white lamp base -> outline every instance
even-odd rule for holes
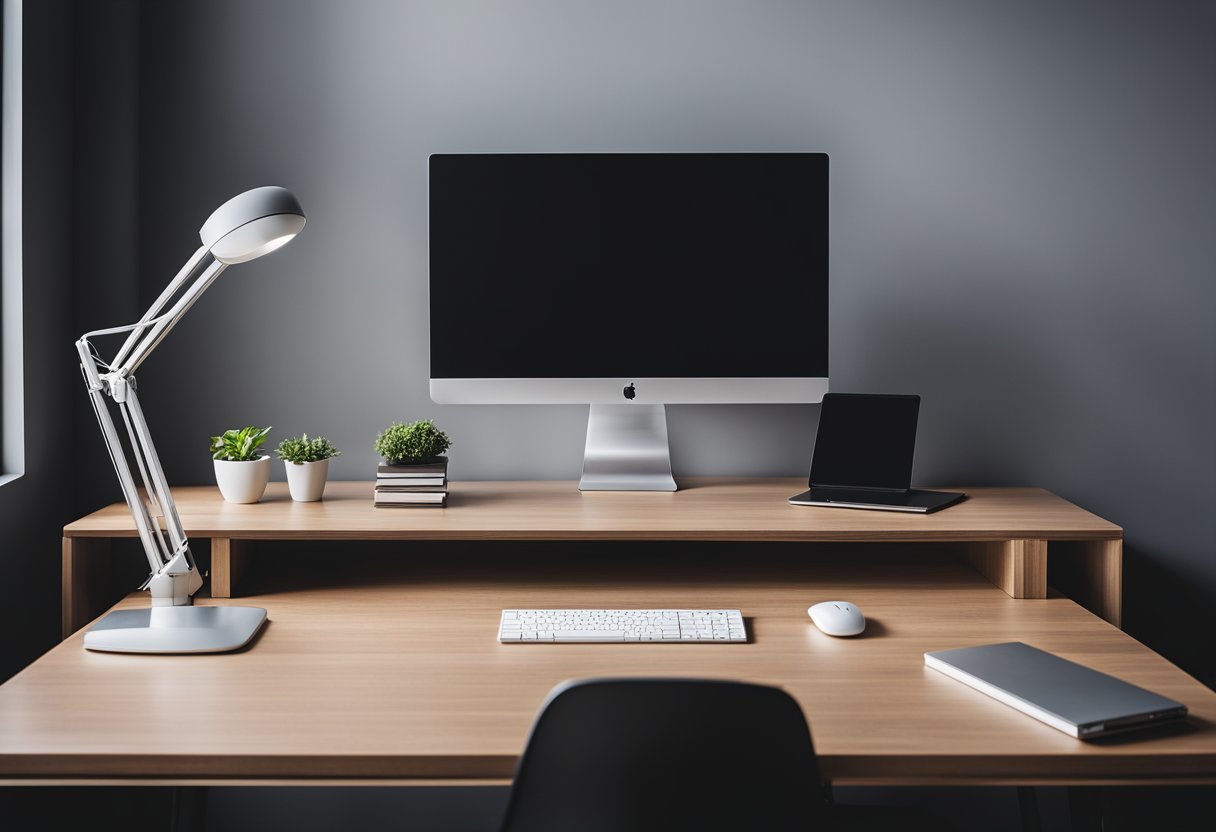
[[[84,647],[94,651],[133,653],[205,653],[226,652],[239,649],[249,642],[262,626],[267,616],[266,609],[244,606],[160,606],[147,608],[115,611],[108,614],[87,631],[84,637]]]

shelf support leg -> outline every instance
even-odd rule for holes
[[[62,542],[61,606],[62,639],[67,638],[100,614],[117,601],[118,597],[110,597],[110,539],[104,538],[63,537]]]
[[[1034,539],[1015,539],[1011,540],[971,543],[967,545],[967,556],[974,568],[1011,597],[1022,599],[1042,599],[1047,597],[1047,541]]]
[[[227,538],[211,538],[211,565],[210,572],[212,598],[225,598],[238,597],[237,585],[245,569],[252,547],[252,541]]]
[[[1053,586],[1093,613],[1118,627],[1122,627],[1122,560],[1123,540],[1100,540],[1070,541],[1066,543],[1053,543],[1053,555],[1051,563],[1051,582]]]

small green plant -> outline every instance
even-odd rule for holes
[[[272,427],[260,428],[253,426],[248,426],[242,429],[229,429],[220,436],[211,436],[211,449],[213,459],[217,460],[240,461],[251,461],[258,458],[257,451],[264,442]]]
[[[417,463],[429,460],[442,455],[451,445],[449,437],[435,426],[433,420],[418,420],[409,424],[395,423],[378,435],[374,445],[376,452],[390,464]]]
[[[276,453],[279,459],[288,463],[301,464],[325,460],[339,455],[340,451],[324,436],[320,436],[310,439],[306,433],[299,437],[292,437],[282,440],[276,448]]]

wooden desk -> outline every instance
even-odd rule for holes
[[[78,632],[0,688],[0,775],[7,783],[362,783],[366,784],[503,783],[510,777],[534,715],[550,688],[567,678],[620,674],[683,675],[740,679],[780,685],[797,698],[808,717],[825,776],[842,785],[1216,783],[1216,695],[1126,634],[1065,597],[1015,601],[955,558],[910,562],[894,553],[864,551],[864,557],[742,545],[713,548],[695,563],[654,562],[649,551],[631,555],[627,546],[613,564],[572,561],[564,547],[505,543],[506,562],[495,553],[444,563],[383,555],[359,575],[336,567],[331,576],[249,574],[249,602],[268,608],[270,622],[253,647],[239,654],[204,656],[105,655],[84,651]],[[923,666],[924,651],[1008,640],[1022,640],[1186,702],[1192,710],[1188,724],[1142,736],[1088,743],[1075,740]],[[750,644],[501,645],[495,640],[500,607],[674,607],[741,607],[753,640]],[[805,614],[808,603],[842,597],[858,603],[870,618],[867,633],[856,640],[832,639],[813,628]],[[122,606],[143,606],[147,598],[135,593]]]
[[[1121,618],[1122,529],[1040,488],[963,488],[970,496],[966,502],[932,515],[788,506],[786,499],[805,488],[805,481],[792,478],[685,478],[676,493],[580,493],[573,482],[454,482],[447,509],[374,509],[371,483],[330,482],[323,502],[292,503],[283,483],[272,483],[263,502],[251,506],[224,502],[214,487],[176,488],[173,493],[188,536],[211,539],[211,594],[219,599],[238,595],[237,579],[258,540],[384,540],[739,541],[823,544],[845,542],[948,544],[1012,597],[1033,599],[1047,597],[1049,546],[1052,584],[1116,626]],[[115,601],[102,590],[110,539],[136,536],[126,504],[117,503],[67,525],[63,541],[63,627],[65,638]]]

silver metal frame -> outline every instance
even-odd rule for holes
[[[736,404],[818,403],[828,391],[827,377],[773,378],[749,378],[731,377],[703,378],[624,377],[620,378],[431,378],[429,395],[438,404],[623,404],[634,406],[649,404]],[[626,388],[632,388],[633,398],[629,399],[625,393]]]
[[[579,486],[580,491],[677,491],[671,468],[665,405],[591,404],[589,414],[583,468]]]

